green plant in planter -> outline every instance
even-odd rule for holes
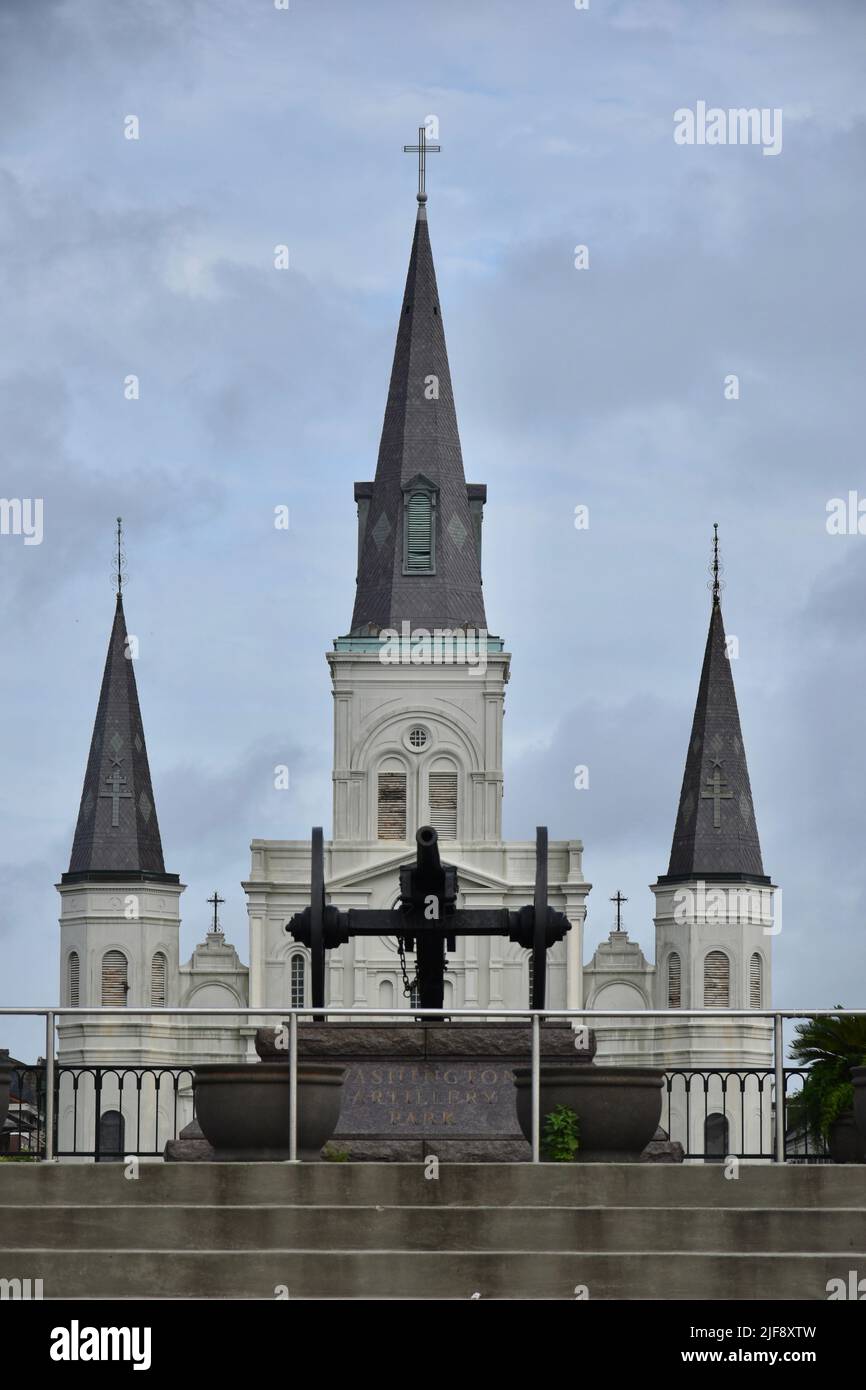
[[[542,1152],[545,1159],[552,1162],[574,1162],[580,1144],[579,1137],[579,1118],[574,1110],[564,1105],[558,1105],[544,1117],[542,1140]]]
[[[350,1157],[348,1151],[329,1143],[323,1148],[321,1156],[324,1161],[333,1162],[348,1162]]]
[[[801,1094],[793,1098],[787,1108],[791,1121],[806,1128],[813,1139],[827,1141],[832,1124],[853,1107],[854,1093],[851,1075],[852,1067],[866,1065],[866,1017],[831,1016],[808,1020],[796,1027],[791,1052],[792,1059],[809,1065]]]

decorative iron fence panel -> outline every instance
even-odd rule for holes
[[[55,1069],[55,1113],[57,1117],[57,1157],[99,1161],[121,1161],[124,1157],[162,1158],[165,1146],[194,1116],[193,1083],[194,1067],[57,1065]],[[682,1143],[687,1160],[722,1161],[729,1156],[749,1161],[774,1159],[775,1081],[773,1069],[683,1069],[666,1072],[661,1123],[671,1138]],[[45,1157],[45,1065],[14,1069],[7,1130],[0,1141],[0,1155]],[[826,1151],[805,1133],[788,1129],[785,1145],[786,1162],[828,1162]],[[806,1068],[785,1068],[785,1109],[802,1089]]]

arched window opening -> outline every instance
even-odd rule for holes
[[[125,954],[118,950],[112,950],[103,955],[101,978],[101,1002],[103,1006],[125,1007],[127,1003],[128,985],[128,963]]]
[[[668,958],[668,1008],[677,1009],[682,1008],[681,973],[681,958],[678,952],[672,952]]]
[[[706,1118],[704,1128],[704,1140],[705,1158],[709,1161],[719,1161],[724,1159],[729,1151],[729,1123],[725,1115],[721,1113],[711,1113]]]
[[[80,959],[77,952],[72,952],[68,958],[67,977],[67,996],[68,1006],[77,1008],[80,1004]]]
[[[704,1007],[714,1007],[725,1008],[730,1007],[730,963],[727,955],[719,950],[708,953],[704,963]]]
[[[157,1008],[165,1008],[166,1000],[167,960],[164,952],[158,951],[153,955],[151,967],[151,1006]]]
[[[763,1006],[763,963],[760,954],[755,953],[751,956],[750,963],[749,992],[750,1007],[760,1010]]]
[[[406,839],[407,812],[407,780],[405,772],[385,771],[378,774],[377,837],[381,840],[397,840],[402,841]]]
[[[451,767],[435,767],[429,774],[429,793],[430,823],[437,831],[440,838],[446,840],[453,840],[457,838],[458,803],[458,772]]]
[[[99,1117],[99,1161],[121,1161],[124,1157],[125,1123],[122,1113],[116,1110],[107,1110]]]
[[[303,1007],[305,1003],[306,961],[303,955],[296,953],[291,957],[290,974],[290,986],[291,1006],[296,1008]]]

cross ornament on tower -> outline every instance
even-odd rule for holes
[[[420,203],[426,202],[425,178],[426,170],[426,153],[431,152],[441,152],[441,147],[438,143],[428,144],[426,137],[426,129],[423,125],[418,132],[418,143],[413,145],[403,145],[403,152],[418,153],[418,189],[417,198]]]
[[[126,785],[127,780],[121,773],[119,767],[115,766],[110,776],[104,779],[110,786],[112,790],[99,792],[100,798],[112,797],[112,814],[111,825],[114,829],[119,827],[120,798],[132,799],[132,792],[120,790]]]
[[[218,906],[224,904],[225,900],[220,897],[215,889],[213,896],[206,901],[213,906],[213,923],[212,932],[215,934],[220,934],[221,930],[219,926],[218,917]]]
[[[720,760],[715,759],[712,776],[706,779],[707,786],[701,789],[701,799],[713,799],[713,826],[717,829],[721,828],[721,800],[733,798],[733,792],[729,786],[722,784],[722,774],[720,770]]]
[[[628,901],[627,897],[621,894],[619,889],[615,896],[611,897],[610,901],[616,905],[616,931],[620,933],[622,929],[621,916],[622,905]]]

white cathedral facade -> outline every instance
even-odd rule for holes
[[[488,633],[480,573],[486,485],[466,483],[423,194],[420,194],[375,478],[355,485],[358,523],[358,575],[352,624],[328,652],[334,711],[332,838],[324,844],[327,901],[340,907],[391,908],[397,900],[399,867],[414,856],[414,831],[425,823],[437,827],[443,859],[457,866],[461,906],[518,908],[533,898],[535,843],[502,840],[503,721],[511,658],[503,639]],[[59,1026],[59,1062],[69,1066],[186,1067],[205,1061],[254,1060],[254,1023],[214,1015],[184,1020],[172,1008],[275,1007],[309,1004],[309,953],[286,931],[290,918],[310,901],[310,841],[253,840],[248,881],[249,966],[225,940],[217,921],[186,964],[179,957],[181,879],[165,869],[122,599],[119,592],[70,863],[61,881],[60,1003],[81,1012]],[[772,1064],[771,1026],[763,1019],[688,1021],[674,1010],[706,1007],[769,1008],[774,887],[764,874],[717,585],[668,869],[651,888],[655,896],[655,963],[617,928],[584,964],[583,933],[589,891],[580,839],[550,841],[549,903],[568,917],[572,930],[549,954],[547,1001],[550,1008],[633,1009],[635,1016],[598,1027],[600,1063],[620,1061],[680,1069],[769,1069]],[[83,1082],[76,1106],[66,1077],[60,1086],[60,1150],[89,1147],[100,1114],[107,1146],[153,1133],[155,1153],[192,1115],[191,1084],[184,1080],[179,1100],[148,1077],[139,1091],[106,1075],[100,1097]],[[502,937],[460,938],[448,961],[445,1002],[447,1008],[527,1008],[530,952]],[[359,938],[327,954],[326,999],[333,1007],[412,1008],[394,938]],[[678,1081],[671,1090],[670,1133],[702,1151],[710,1117],[723,1127],[726,1152],[769,1152],[769,1110],[715,1079],[688,1101]],[[105,1004],[159,1010],[118,1020],[87,1013]],[[640,1017],[648,1009],[670,1011],[666,1018]]]

